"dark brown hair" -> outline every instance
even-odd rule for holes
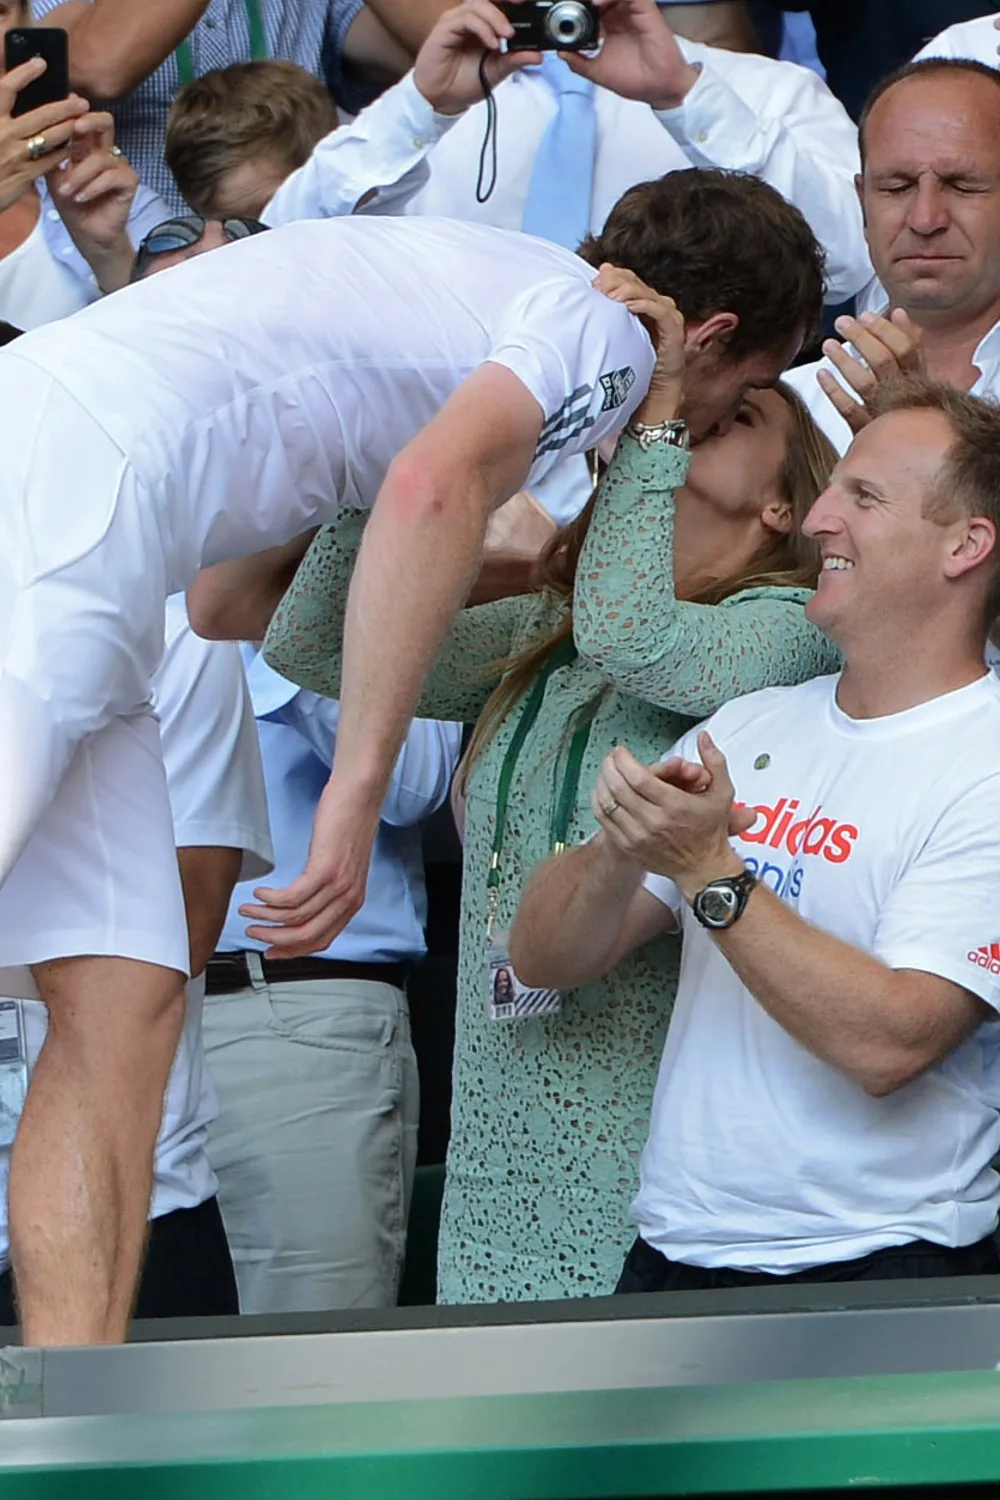
[[[986,566],[991,580],[985,607],[988,625],[1000,614],[1000,404],[965,393],[946,383],[917,376],[900,376],[876,388],[866,402],[874,418],[905,410],[940,412],[948,421],[955,436],[942,461],[935,484],[923,500],[922,513],[927,519],[946,526],[960,517],[982,517],[992,522],[999,539]]]
[[[261,60],[213,70],[185,85],[174,99],[167,121],[164,156],[183,197],[194,211],[211,215],[214,194],[223,175],[246,162],[270,158],[286,164],[289,173],[305,163],[317,143],[337,125],[335,106],[325,86],[305,69],[287,60]]]
[[[630,188],[616,204],[600,234],[586,238],[578,253],[594,267],[606,262],[631,270],[656,291],[673,298],[685,318],[701,322],[720,310],[737,314],[739,322],[726,346],[732,358],[784,349],[796,338],[811,338],[820,323],[824,294],[824,254],[802,214],[769,185],[751,174],[691,167]]]
[[[986,78],[1000,94],[1000,73],[998,69],[970,58],[937,58],[931,57],[912,62],[881,79],[873,88],[863,106],[858,123],[860,159],[864,169],[866,132],[872,110],[882,97],[898,84],[912,78],[971,75]]]
[[[800,529],[807,513],[828,482],[837,460],[836,450],[815,422],[794,388],[780,382],[776,388],[789,407],[790,417],[786,450],[777,479],[780,496],[792,507],[792,525],[788,534],[776,534],[773,541],[739,574],[714,583],[685,600],[690,604],[715,605],[741,591],[759,588],[815,588],[820,566],[819,548]],[[504,675],[481,712],[463,762],[463,787],[471,765],[530,686],[553,651],[573,633],[572,607],[554,632],[501,665]],[[596,493],[578,517],[555,533],[540,556],[538,588],[571,602],[578,562],[588,531],[596,500]]]

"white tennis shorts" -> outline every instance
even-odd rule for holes
[[[4,971],[52,958],[93,954],[139,959],[187,972],[188,943],[158,727],[149,707],[150,679],[163,653],[166,573],[159,517],[119,448],[63,387],[25,360],[0,359],[0,420],[6,469],[0,524],[0,994],[34,993],[29,981]]]

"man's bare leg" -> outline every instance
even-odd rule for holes
[[[11,1250],[25,1344],[76,1345],[119,1342],[124,1339],[140,1271],[151,1191],[153,1151],[161,1119],[163,1096],[184,1017],[183,977],[179,973],[147,963],[111,957],[80,957],[39,964],[32,971],[49,1014],[49,1033],[33,1074],[12,1155],[9,1196]]]

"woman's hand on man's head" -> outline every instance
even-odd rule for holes
[[[685,321],[673,299],[655,292],[632,271],[606,263],[601,265],[593,286],[611,299],[620,302],[642,322],[654,344],[656,360],[647,395],[635,415],[637,420],[648,423],[667,421],[677,417],[682,406],[685,359]]]

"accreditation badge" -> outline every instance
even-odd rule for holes
[[[12,1146],[25,1103],[28,1079],[22,1008],[20,1001],[9,999],[0,1000],[0,1149]]]
[[[555,1015],[561,1010],[562,992],[554,989],[532,989],[522,983],[517,976],[510,959],[507,932],[495,932],[486,949],[486,996],[487,1010],[490,1020],[500,1022]]]

